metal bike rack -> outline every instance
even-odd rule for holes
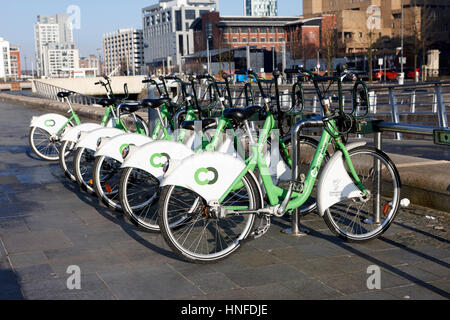
[[[411,134],[424,135],[422,136],[434,137],[436,142],[436,132],[442,132],[446,134],[446,140],[442,144],[450,145],[450,129],[447,127],[435,127],[419,125],[391,123],[379,120],[368,120],[364,134],[374,133],[374,147],[381,150],[383,146],[382,141],[382,134],[385,132]],[[323,117],[317,117],[317,118],[300,121],[294,126],[292,131],[293,143],[293,163],[297,163],[300,158],[300,148],[298,144],[298,139],[301,129],[308,127],[323,127]],[[308,234],[310,230],[300,228],[300,220],[297,209],[291,216],[291,228],[284,229],[282,232],[294,236],[302,236]],[[374,221],[371,223],[380,223],[381,219],[380,204],[381,200],[381,196],[379,192],[377,192],[377,196],[373,198],[375,208],[376,208]],[[375,168],[375,174],[377,177],[374,182],[374,188],[379,190],[381,187],[381,170],[379,161],[375,160],[374,166]],[[292,181],[298,178],[298,172],[296,169],[292,174]]]
[[[296,123],[292,130],[292,153],[293,157],[292,162],[294,168],[292,171],[291,185],[299,177],[298,166],[293,164],[297,164],[301,156],[300,151],[300,141],[299,137],[302,129],[307,128],[319,128],[324,126],[323,121],[324,117],[318,117],[314,118],[302,120]],[[300,218],[298,212],[298,208],[291,214],[291,228],[284,229],[282,232],[283,233],[294,236],[303,236],[309,234],[310,232],[308,229],[300,227]],[[292,185],[290,188],[292,192]],[[290,196],[286,197],[290,199]]]

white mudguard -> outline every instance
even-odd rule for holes
[[[108,157],[113,159],[121,163],[123,162],[122,153],[123,149],[132,145],[138,147],[153,141],[150,137],[140,134],[130,133],[116,136],[112,138],[102,138],[101,145],[97,148],[97,152],[95,153],[95,157],[102,156]]]
[[[78,140],[79,133],[83,131],[89,132],[98,129],[102,128],[104,127],[99,124],[95,123],[84,123],[67,130],[62,137],[61,141],[77,142]]]
[[[109,138],[117,136],[125,133],[124,131],[114,128],[102,128],[87,132],[81,132],[81,135],[74,149],[80,148],[80,147],[96,151],[97,149],[98,140],[101,138]]]
[[[136,148],[130,148],[130,152],[123,163],[122,168],[136,168],[148,172],[161,181],[164,175],[163,166],[169,159],[171,164],[180,161],[194,154],[192,150],[183,144],[172,141],[155,141]]]
[[[345,159],[341,151],[337,151],[326,164],[320,176],[318,184],[318,194],[317,201],[319,213],[322,217],[326,210],[335,204],[346,199],[362,197],[363,194],[350,176],[345,168]],[[348,145],[346,147],[349,151],[355,148],[365,145],[367,143],[362,142]]]
[[[46,114],[39,117],[33,117],[30,124],[30,127],[35,127],[40,128],[46,131],[52,135],[54,135],[67,123],[69,119],[68,118],[58,114]]]
[[[204,152],[189,157],[185,159],[178,165],[171,168],[172,163],[170,163],[169,168],[162,181],[161,186],[175,185],[189,189],[195,192],[204,198],[207,202],[218,201],[238,177],[240,173],[244,170],[246,166],[244,162],[230,155],[217,152]]]

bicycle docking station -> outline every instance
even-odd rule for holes
[[[320,128],[324,126],[323,117],[315,117],[301,120],[296,123],[292,130],[292,148],[293,148],[292,152],[293,156],[292,163],[293,165],[291,182],[289,192],[289,193],[285,199],[289,200],[291,194],[294,186],[297,182],[299,174],[299,169],[297,164],[300,158],[301,160],[300,147],[300,136],[302,129],[307,128]],[[299,209],[296,209],[291,215],[291,228],[287,228],[280,231],[285,234],[295,236],[297,237],[304,236],[310,233],[310,230],[306,228],[302,228],[300,225]],[[282,204],[283,210],[284,210],[288,202]]]

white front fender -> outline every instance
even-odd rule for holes
[[[172,141],[155,141],[136,148],[131,148],[130,153],[125,160],[121,168],[136,168],[148,172],[161,181],[164,175],[163,166],[168,160],[173,161],[184,159],[194,154],[192,150],[183,144]]]
[[[186,188],[195,192],[204,198],[208,202],[219,200],[238,177],[240,173],[244,170],[246,166],[244,162],[230,155],[217,152],[203,152],[189,157],[185,159],[173,169],[169,166],[169,170],[164,177],[161,186],[173,185]]]
[[[66,117],[58,114],[47,114],[37,117],[33,117],[30,124],[30,127],[35,127],[40,128],[46,131],[52,135],[54,135],[60,131],[66,123],[70,120]]]
[[[125,133],[124,131],[114,128],[105,128],[101,127],[103,128],[98,129],[88,132],[82,132],[79,140],[74,149],[80,148],[84,148],[96,151],[99,138],[109,137],[114,137]]]
[[[320,176],[318,184],[318,190],[317,203],[320,216],[323,216],[326,210],[335,204],[346,199],[363,197],[363,194],[359,188],[355,184],[345,168],[345,160],[342,151],[337,151],[326,164]],[[361,146],[363,146],[367,143],[362,142],[348,145],[346,147],[348,151]]]
[[[116,137],[111,138],[103,138],[102,141],[95,154],[95,157],[102,156],[112,158],[117,161],[121,163],[123,162],[122,153],[123,149],[132,145],[139,147],[145,144],[149,143],[153,141],[150,137],[140,134],[132,133],[115,136]]]
[[[100,124],[94,123],[84,123],[79,125],[72,128],[68,129],[62,137],[61,141],[77,142],[78,140],[79,133],[83,131],[89,132],[98,129],[103,128]]]

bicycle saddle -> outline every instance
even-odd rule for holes
[[[68,91],[70,92],[58,92],[57,95],[59,98],[65,98],[70,96],[74,93],[72,92]]]
[[[158,108],[165,103],[169,102],[170,100],[169,98],[165,97],[164,98],[152,99],[145,99],[141,101],[141,104],[143,108],[147,108],[156,109]]]
[[[239,125],[244,122],[248,120],[249,118],[255,114],[263,111],[263,108],[262,108],[258,106],[248,106],[250,107],[242,108],[229,108],[225,110],[224,109],[223,116],[226,118],[232,121],[235,125]]]
[[[141,109],[142,109],[142,105],[140,103],[136,102],[129,102],[125,103],[121,103],[119,107],[121,112],[133,113]]]
[[[202,131],[207,131],[205,130],[213,129],[217,128],[217,123],[215,119],[202,119],[204,120],[200,120],[202,125]],[[181,123],[181,128],[184,129],[194,131],[195,129],[195,122],[197,121],[185,121]]]
[[[97,104],[98,104],[104,107],[108,107],[109,106],[114,105],[116,104],[118,100],[117,99],[105,98],[103,99],[98,100]]]

